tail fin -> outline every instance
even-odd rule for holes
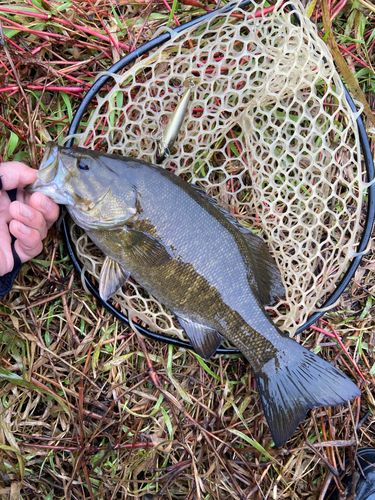
[[[285,337],[286,349],[280,353],[277,360],[268,361],[255,374],[264,412],[276,446],[282,446],[292,435],[299,424],[305,417],[308,410],[324,406],[336,406],[342,404],[359,396],[360,392],[356,385],[341,372],[331,365],[295,342],[291,339]]]

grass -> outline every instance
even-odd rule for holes
[[[0,303],[0,499],[113,499],[117,498],[172,499],[322,499],[331,479],[344,491],[339,473],[354,462],[356,447],[374,446],[374,380],[375,260],[373,246],[334,309],[298,339],[337,365],[362,386],[362,397],[347,408],[312,410],[285,447],[275,449],[263,413],[252,371],[241,355],[217,356],[206,362],[191,352],[142,339],[135,332],[115,319],[82,288],[79,276],[75,275],[57,228],[53,227],[44,244],[44,253],[24,266],[12,291]],[[195,0],[150,2],[106,1],[91,2],[34,0],[1,3],[0,14],[6,48],[0,46],[0,160],[22,160],[37,168],[47,139],[62,139],[67,133],[72,116],[98,73],[109,69],[114,62],[149,39],[161,25],[181,23],[215,5],[204,6]],[[311,17],[330,44],[333,39],[372,109],[374,104],[375,8],[365,0],[323,2],[322,7],[329,9],[332,31],[326,32],[321,5],[316,6]],[[369,115],[365,120],[373,149],[374,126]],[[238,154],[235,137],[231,145],[233,155]]]

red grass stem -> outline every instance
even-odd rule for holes
[[[339,44],[336,45],[344,52],[347,53],[356,61],[360,64],[368,69],[370,69],[368,65],[359,58],[356,56],[349,50],[345,47]]]
[[[4,7],[0,7],[0,12],[7,12],[12,13],[18,15],[22,15],[30,17],[31,17],[39,18],[47,20],[52,18],[46,14],[42,14],[33,12],[29,12],[16,9],[8,8]]]
[[[33,4],[31,0],[26,0],[27,4],[29,5],[40,12],[44,14],[46,12],[44,11],[38,7]]]
[[[98,38],[107,41],[105,42],[110,42],[110,40],[107,36],[103,35],[100,34],[94,31],[87,28],[81,27],[83,26],[73,25],[73,24],[61,19],[58,19],[58,22],[65,25],[73,28],[78,29],[83,32]],[[130,47],[122,42],[118,42],[118,46],[122,48],[127,51],[129,51]]]
[[[366,380],[361,372],[355,362],[350,355],[346,348],[341,339],[331,324],[326,321],[321,319],[320,321],[325,324],[329,325],[332,331],[333,335],[331,334],[328,336],[334,337],[340,345],[343,350],[354,367],[357,372],[364,381],[366,381]],[[327,334],[326,330],[321,330],[321,332]],[[313,328],[316,329],[316,327]]]
[[[73,24],[68,21],[57,18],[49,16],[46,14],[31,14],[37,17],[42,18],[46,20],[50,20],[54,21],[71,28],[77,29],[85,33],[115,45],[116,48],[119,47],[129,52],[130,48],[128,45],[121,42],[115,43],[112,37],[109,37],[82,26]],[[30,29],[5,17],[0,16],[0,19],[6,22],[11,24],[13,26],[4,26],[4,28],[9,29],[19,29],[23,31],[38,35],[43,38],[47,37],[58,38],[66,38],[66,36],[60,34],[40,31]],[[20,12],[15,9],[1,8],[0,6],[0,11],[18,13],[22,15],[26,15],[24,12]]]
[[[331,21],[339,14],[346,4],[347,2],[347,0],[344,0],[340,1],[331,14]]]
[[[25,53],[26,51],[18,45],[15,42],[5,35],[4,34],[4,39],[11,45],[21,52],[21,53]]]
[[[168,4],[166,0],[163,0],[164,5],[166,6],[170,13],[172,10],[172,9],[170,5]],[[177,25],[180,26],[180,23],[174,14],[173,17],[173,18]]]
[[[62,35],[56,33],[46,32],[35,30],[30,29],[5,17],[1,16],[0,15],[0,20],[11,24],[11,26],[7,25],[2,26],[5,29],[11,29],[15,30],[15,29],[34,34],[34,35],[38,35],[44,38],[46,37],[53,38],[59,38],[63,37],[65,40],[66,36]]]
[[[67,87],[53,86],[49,86],[45,87],[41,85],[28,85],[23,88],[25,88],[29,90],[42,90],[44,89],[49,91],[62,92],[83,92],[87,90],[80,87]],[[20,89],[16,86],[12,86],[10,87],[0,88],[0,93],[6,92],[17,91]],[[90,84],[85,84],[88,85]]]
[[[107,34],[108,38],[110,39],[111,43],[116,49],[120,54],[120,50],[117,41],[113,38],[111,34],[105,25],[97,10],[96,10],[94,5],[90,2],[90,5],[92,9],[93,9],[103,28]]]

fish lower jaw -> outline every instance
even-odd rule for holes
[[[54,202],[58,204],[64,205],[68,202],[66,194],[60,192],[55,186],[46,184],[39,180],[39,179],[32,184],[25,187],[26,191],[32,194],[37,192],[41,192],[50,198]]]

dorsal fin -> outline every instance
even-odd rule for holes
[[[257,285],[259,299],[263,305],[270,305],[285,294],[285,290],[283,285],[280,271],[273,257],[270,253],[268,248],[264,241],[258,236],[245,229],[246,233],[244,231],[243,234],[250,251],[250,258],[252,262],[252,272]]]

